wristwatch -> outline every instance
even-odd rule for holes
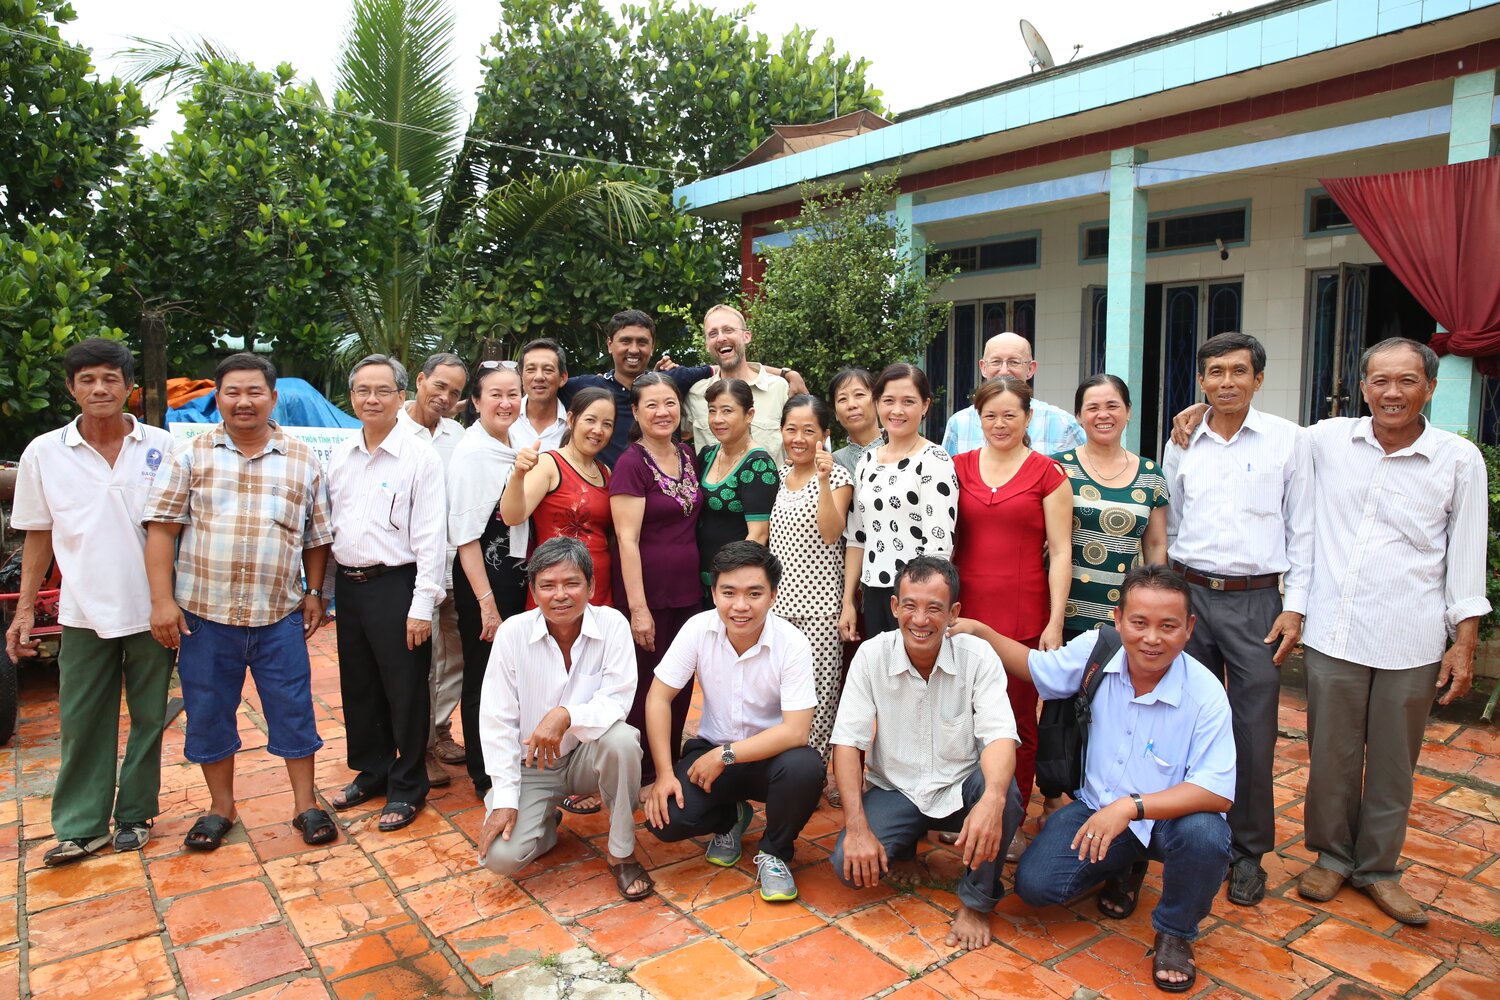
[[[722,747],[721,754],[721,762],[726,765],[733,765],[736,761],[734,752],[732,748],[732,744],[727,744]]]
[[[317,588],[310,588],[305,591],[305,595],[321,599],[323,595],[322,591]]]
[[[1132,793],[1131,797],[1136,807],[1136,820],[1144,820],[1146,817],[1146,812],[1142,796],[1138,793]]]

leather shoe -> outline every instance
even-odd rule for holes
[[[1405,924],[1412,925],[1427,925],[1429,918],[1420,903],[1410,896],[1397,880],[1384,880],[1371,883],[1362,888],[1387,915]]]
[[[440,733],[432,749],[442,763],[457,765],[466,763],[466,751],[464,747],[453,740],[450,736]]]
[[[1017,828],[1005,855],[1005,862],[1012,864],[1017,863],[1024,852],[1029,845],[1030,839],[1022,828]]]
[[[430,751],[425,756],[425,762],[429,785],[435,787],[449,784],[452,780],[451,776],[438,760],[435,754]]]
[[[1345,876],[1331,869],[1315,865],[1308,868],[1299,879],[1297,890],[1302,897],[1315,901],[1324,902],[1331,900],[1338,892],[1345,882]]]
[[[1242,857],[1234,862],[1229,872],[1227,896],[1230,902],[1243,906],[1253,906],[1259,904],[1265,896],[1267,877],[1266,872],[1254,858]]]

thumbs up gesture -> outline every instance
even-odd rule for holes
[[[515,462],[515,471],[522,474],[527,473],[538,464],[540,452],[540,445],[539,441],[518,452]]]
[[[832,455],[825,449],[822,441],[818,440],[815,445],[815,454],[814,458],[815,470],[820,479],[825,482],[829,479],[834,462]]]

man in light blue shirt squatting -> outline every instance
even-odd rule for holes
[[[1224,816],[1235,792],[1236,760],[1229,705],[1221,682],[1183,650],[1194,626],[1187,580],[1166,566],[1139,566],[1126,575],[1115,616],[1122,648],[1107,660],[1091,709],[1083,782],[1071,803],[1053,814],[1022,856],[1016,872],[1016,890],[1024,901],[1037,906],[1065,903],[1102,882],[1097,904],[1103,916],[1123,920],[1134,911],[1149,859],[1162,862],[1163,891],[1151,918],[1155,931],[1154,983],[1166,992],[1189,992],[1197,978],[1191,945],[1226,874],[1230,856],[1230,829]],[[985,637],[997,651],[1009,675],[1033,682],[1044,699],[1069,698],[1079,691],[1099,633],[1084,633],[1057,651],[1034,651],[964,618],[955,628]]]
[[[1033,398],[1028,429],[1031,449],[1043,455],[1054,455],[1082,445],[1087,438],[1075,417],[1064,409]],[[978,367],[982,381],[1006,374],[1028,381],[1034,378],[1037,368],[1029,342],[1019,334],[1008,332],[998,334],[987,341]],[[951,456],[978,449],[984,444],[984,437],[977,410],[971,405],[951,415],[947,423],[942,445]]]

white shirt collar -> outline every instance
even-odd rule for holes
[[[598,621],[595,607],[591,604],[585,607],[581,623],[580,636],[584,636],[594,639],[603,639],[603,633]],[[531,628],[529,641],[534,644],[544,641],[550,635],[547,622],[540,608],[536,608],[527,613],[535,614],[535,618]]]
[[[1260,434],[1264,433],[1264,422],[1259,412],[1253,405],[1248,408],[1246,417],[1240,429],[1230,439],[1224,439],[1210,429],[1210,420],[1213,414],[1212,408],[1205,412],[1203,419],[1192,435],[1192,440],[1197,440],[1201,435],[1212,434],[1215,438],[1228,443],[1238,438],[1239,434],[1247,430]]]
[[[1417,454],[1430,459],[1435,457],[1437,441],[1437,434],[1425,415],[1419,417],[1423,425],[1423,431],[1413,443],[1390,454],[1392,455]],[[1375,436],[1373,428],[1373,419],[1368,415],[1357,420],[1351,433],[1351,439],[1364,440],[1384,453],[1384,447]]]
[[[79,415],[64,428],[63,443],[68,446],[75,447],[86,442],[79,427],[83,416]],[[130,422],[130,428],[124,436],[139,441],[144,439],[143,423],[127,412],[125,416]]]
[[[742,654],[736,653],[736,659],[743,659],[751,656],[763,649],[769,652],[774,650],[774,615],[768,612],[756,642]],[[734,649],[728,638],[726,624],[715,608],[709,623],[709,630],[719,635],[733,653]]]

